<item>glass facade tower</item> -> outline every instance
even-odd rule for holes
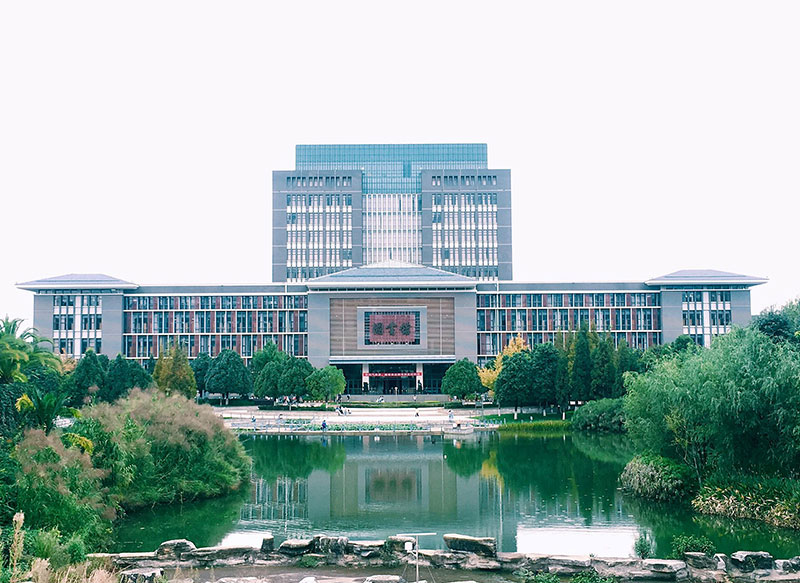
[[[385,144],[381,145],[297,145],[296,150],[296,170],[273,172],[273,280],[278,281],[303,281],[353,267],[390,261],[425,265],[481,279],[511,279],[510,171],[506,170],[488,170],[486,144]]]

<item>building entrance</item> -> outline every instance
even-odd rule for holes
[[[369,392],[372,394],[395,395],[406,394],[414,394],[416,390],[419,377],[414,364],[399,364],[395,365],[387,364],[371,364],[369,374]]]

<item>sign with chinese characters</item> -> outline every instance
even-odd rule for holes
[[[364,344],[369,345],[382,345],[391,344],[420,345],[419,325],[420,315],[418,311],[365,311],[364,316]]]

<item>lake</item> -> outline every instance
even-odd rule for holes
[[[254,465],[250,487],[224,498],[164,506],[132,513],[117,523],[114,551],[154,550],[165,539],[188,538],[197,545],[260,546],[262,534],[268,531],[279,541],[322,533],[348,536],[352,539],[382,539],[393,534],[411,532],[437,532],[438,536],[421,539],[422,548],[441,548],[444,532],[496,537],[500,551],[606,556],[629,556],[639,532],[647,531],[656,543],[657,557],[669,555],[672,537],[678,534],[703,534],[716,542],[718,552],[730,553],[737,550],[767,550],[780,559],[800,554],[800,532],[775,528],[761,523],[697,515],[684,507],[650,504],[621,494],[616,480],[632,454],[625,437],[572,434],[533,437],[492,433],[475,435],[461,441],[428,436],[266,436],[242,438]]]

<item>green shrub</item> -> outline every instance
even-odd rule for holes
[[[616,583],[617,580],[613,577],[601,577],[593,568],[592,570],[580,572],[572,576],[571,581],[573,583]]]
[[[311,556],[307,555],[303,555],[297,563],[299,567],[306,568],[315,568],[320,565],[320,560],[316,557]]]
[[[79,535],[75,534],[67,538],[62,536],[57,527],[45,530],[34,531],[30,533],[30,541],[29,548],[31,557],[47,559],[52,569],[57,570],[68,565],[83,562],[86,558],[86,548],[83,540]]]
[[[522,568],[514,572],[514,575],[518,577],[522,583],[560,583],[559,576],[553,573],[536,572],[523,568]]]
[[[689,468],[670,459],[652,454],[644,454],[633,458],[625,467],[619,479],[623,491],[646,499],[663,502],[673,502],[687,499],[691,496],[693,485]]]
[[[583,431],[621,433],[625,431],[625,418],[622,398],[612,399],[608,398],[588,402],[576,410],[572,418],[573,427],[578,430]]]
[[[505,432],[530,433],[564,432],[569,430],[571,426],[570,421],[555,419],[549,420],[545,419],[536,421],[508,423],[498,426],[498,431]]]
[[[738,476],[734,478],[724,477],[713,477],[706,482],[692,501],[693,508],[701,513],[727,516],[731,518],[743,518],[759,520],[778,527],[800,529],[800,481],[788,479],[753,476]]]
[[[672,548],[671,558],[683,561],[685,552],[701,552],[708,556],[712,556],[716,552],[716,548],[713,542],[708,538],[704,536],[686,535],[679,535],[673,537],[671,544]]]
[[[636,556],[642,559],[646,559],[652,557],[654,553],[653,543],[649,536],[644,532],[641,531],[634,545],[634,552]]]
[[[83,417],[73,426],[73,431],[91,440],[94,445],[92,461],[96,467],[106,470],[108,474],[104,484],[123,509],[218,495],[235,490],[249,478],[250,461],[238,440],[208,406],[199,406],[181,395],[166,396],[154,390],[144,391],[135,388],[128,397],[111,404],[101,403],[86,409]]]

